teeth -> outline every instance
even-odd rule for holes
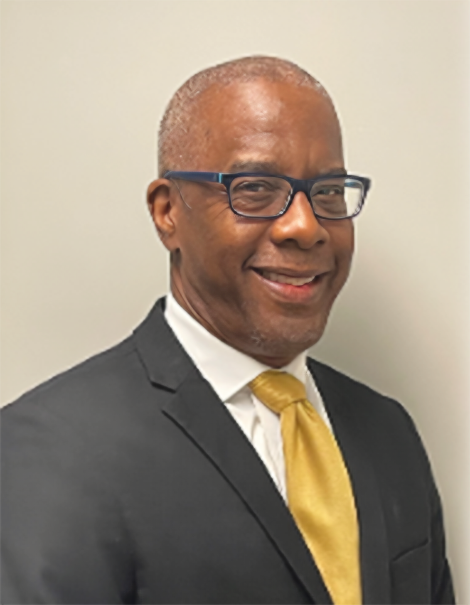
[[[288,284],[296,286],[301,286],[311,282],[315,279],[315,276],[311,277],[293,277],[279,274],[272,272],[264,271],[260,271],[263,277],[271,281]]]

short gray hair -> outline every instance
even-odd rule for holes
[[[184,164],[190,161],[195,152],[194,145],[198,137],[192,135],[197,133],[198,125],[193,121],[194,112],[201,94],[214,85],[223,87],[235,82],[246,82],[260,78],[275,82],[281,81],[291,83],[296,86],[307,87],[313,89],[329,99],[328,94],[320,83],[311,75],[293,62],[279,58],[259,55],[261,56],[250,56],[222,63],[198,72],[187,80],[174,94],[167,106],[160,124],[158,142],[158,170],[160,178],[169,170],[180,170],[185,168]]]

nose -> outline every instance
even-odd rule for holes
[[[312,207],[305,193],[301,192],[297,192],[289,208],[285,214],[273,221],[271,232],[271,238],[275,244],[280,244],[287,241],[295,242],[301,249],[309,249],[318,244],[325,243],[329,238],[329,233],[314,215]]]

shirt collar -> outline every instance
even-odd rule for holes
[[[185,350],[191,358],[202,375],[209,383],[222,401],[226,401],[261,373],[272,368],[233,348],[220,340],[209,332],[198,322],[182,308],[171,294],[166,296],[165,319]],[[300,354],[287,365],[280,369],[293,375],[305,385],[306,381],[306,363],[307,351]]]

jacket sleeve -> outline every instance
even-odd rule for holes
[[[440,497],[435,482],[431,466],[420,436],[411,418],[407,415],[408,422],[421,450],[421,456],[419,456],[422,466],[422,472],[428,491],[428,496],[430,504],[430,526],[431,572],[431,603],[442,605],[455,605],[455,598],[451,573],[448,561],[446,555],[446,550],[444,524],[442,508]]]
[[[445,551],[445,539],[442,509],[439,496],[434,482],[431,476],[431,488],[432,524],[431,545],[432,567],[432,604],[455,604],[455,599],[451,574]]]
[[[91,448],[84,430],[68,419],[59,415],[39,398],[26,398],[8,406],[2,411],[2,489],[1,493],[2,539],[2,604],[67,604],[71,603],[96,604],[133,602],[133,582],[129,559],[129,546],[125,544],[122,520],[116,500],[111,494],[110,481],[100,464],[99,449],[94,444]]]

